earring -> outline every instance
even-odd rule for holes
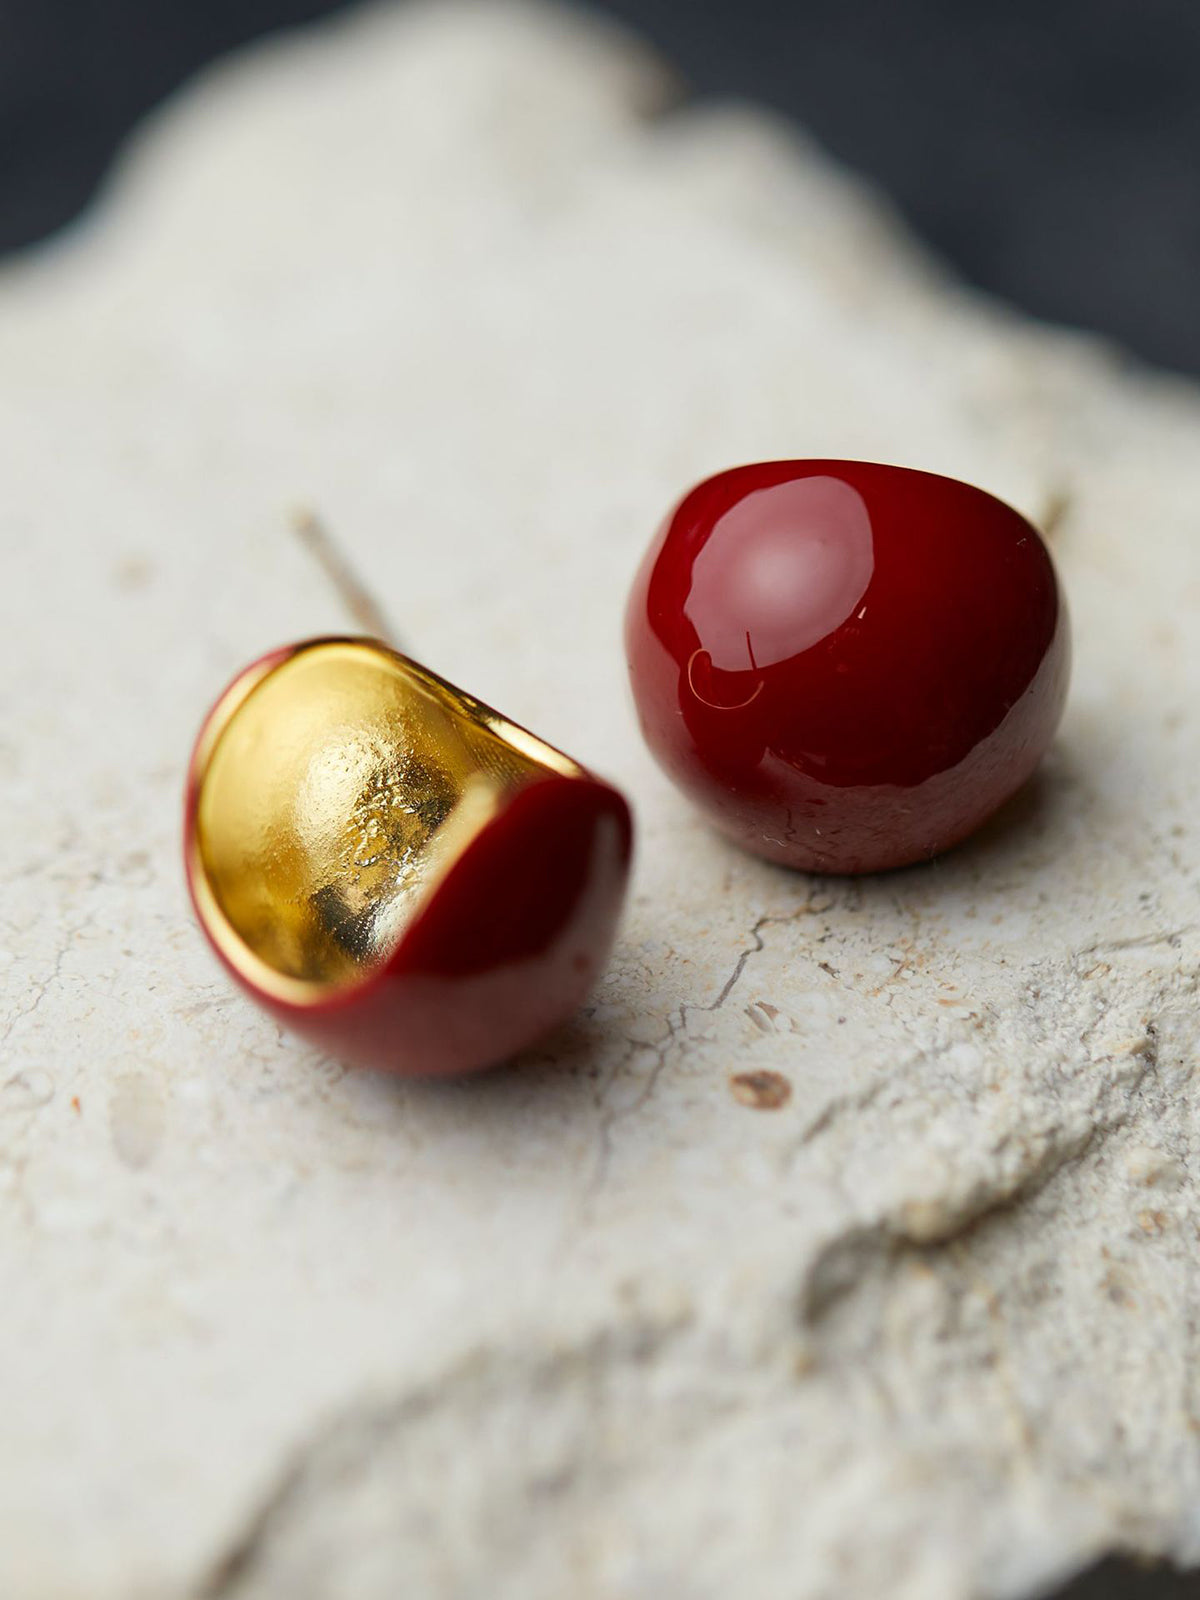
[[[635,581],[626,616],[627,656],[642,732],[661,767],[728,835],[758,854],[793,867],[828,873],[868,873],[929,858],[968,836],[1027,780],[1049,745],[1064,709],[1070,665],[1069,620],[1049,552],[1033,525],[1001,500],[963,482],[921,471],[864,462],[801,460],[748,465],[718,474],[693,489],[666,520]]]
[[[184,848],[187,879],[199,922],[221,961],[241,986],[281,1022],[347,1062],[405,1074],[454,1075],[501,1062],[568,1018],[583,1000],[607,958],[622,904],[631,853],[631,817],[624,799],[569,757],[374,639],[321,638],[275,651],[245,669],[222,694],[200,730],[187,777]]]

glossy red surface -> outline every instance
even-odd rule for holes
[[[263,990],[233,958],[211,927],[197,888],[198,858],[193,847],[201,773],[194,753],[185,794],[184,853],[188,885],[197,916],[218,958],[239,985],[282,1024],[346,1063],[409,1076],[454,1076],[500,1064],[570,1018],[586,997],[608,958],[623,904],[632,851],[632,823],[628,805],[618,791],[588,775],[535,777],[509,797],[499,812],[475,835],[421,903],[389,959],[361,982],[298,1005]],[[248,667],[223,695],[290,655],[285,648]],[[203,727],[195,751],[205,744]]]
[[[617,792],[599,782],[552,777],[526,787],[472,843],[428,901],[381,972],[357,990],[336,995],[320,1006],[294,1007],[250,990],[280,1021],[343,1061],[404,1075],[441,1076],[463,1074],[502,1063],[569,1019],[584,1001],[608,958],[622,905],[630,855],[631,829],[628,807]]]
[[[1013,508],[969,484],[927,473],[865,462],[813,460],[754,464],[723,472],[695,487],[668,518],[636,578],[626,615],[626,647],[642,732],[663,769],[729,836],[766,857],[815,872],[858,873],[896,867],[933,856],[967,836],[1026,781],[1051,741],[1065,703],[1070,655],[1068,619],[1050,556],[1036,529]]]

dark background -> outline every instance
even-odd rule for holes
[[[1045,317],[1098,330],[1158,364],[1200,373],[1200,0],[794,0],[604,0],[597,6],[633,24],[676,63],[699,96],[736,94],[758,99],[792,115],[844,161],[870,175],[889,192],[913,226],[970,280]],[[71,219],[93,198],[120,141],[138,117],[212,57],[269,30],[308,21],[339,8],[337,0],[0,0],[0,252],[32,244]],[[1109,1561],[1069,1586],[1057,1600],[1200,1600],[1200,1580]]]
[[[1049,318],[1101,330],[1155,363],[1200,373],[1200,0],[707,0],[594,0],[598,7],[631,22],[676,62],[699,95],[736,93],[763,100],[795,116],[840,157],[887,188],[916,228],[971,280]],[[47,235],[89,201],[122,135],[140,114],[213,56],[270,29],[304,22],[338,8],[337,0],[0,0],[0,252]]]

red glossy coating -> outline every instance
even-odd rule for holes
[[[793,867],[828,873],[859,873],[896,867],[932,856],[966,837],[1027,780],[1052,739],[1065,703],[1070,657],[1068,618],[1049,553],[1034,526],[1008,505],[963,481],[894,466],[838,460],[797,460],[747,465],[718,474],[695,487],[669,516],[636,578],[625,619],[628,663],[643,734],[663,769],[725,832],[753,851]]]
[[[347,1063],[408,1076],[456,1076],[502,1063],[565,1021],[580,1007],[607,961],[622,908],[633,846],[630,809],[619,792],[589,775],[536,777],[517,790],[469,843],[425,899],[386,962],[355,985],[337,987],[319,999],[294,1004],[260,988],[229,956],[210,928],[196,881],[195,830],[201,773],[194,753],[185,794],[184,853],[188,886],[199,922],[222,964],[243,989],[285,1026]],[[240,674],[211,712],[242,682],[292,654],[291,647],[267,655]],[[207,721],[197,741],[197,754],[204,745]]]

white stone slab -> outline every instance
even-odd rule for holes
[[[450,6],[379,10],[250,52],[191,88],[144,132],[99,211],[69,238],[0,272],[0,927],[0,1592],[26,1600],[163,1600],[198,1594],[294,1600],[662,1600],[959,1600],[1026,1596],[1112,1546],[1200,1561],[1196,1095],[1200,727],[1200,409],[1195,392],[979,303],[930,267],[879,202],[786,128],[744,108],[674,108],[662,70],[609,30],[550,9]],[[641,827],[636,888],[616,959],[585,1016],[514,1071],[447,1088],[355,1077],[280,1035],[220,977],[187,913],[176,856],[180,775],[195,725],[213,692],[241,663],[276,642],[356,623],[294,529],[297,509],[315,511],[412,652],[625,785]],[[868,882],[809,881],[743,857],[696,822],[641,752],[624,684],[618,624],[626,583],[660,515],[691,480],[738,460],[781,454],[863,455],[961,474],[1057,520],[1056,544],[1076,621],[1078,675],[1060,745],[1034,790],[983,838],[930,868]],[[756,1110],[745,1073],[782,1074],[788,1103]]]

